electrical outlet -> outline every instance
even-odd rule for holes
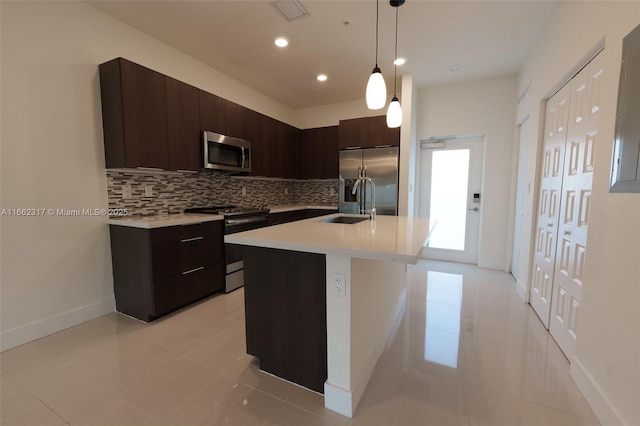
[[[125,183],[122,188],[122,198],[124,199],[128,199],[132,198],[132,188],[130,183]]]
[[[246,191],[246,187],[242,187],[242,195],[245,196],[246,196],[247,192]]]
[[[289,191],[288,193],[288,188],[286,188],[284,189],[285,195],[288,195]]]
[[[332,187],[331,186],[329,196],[332,197],[335,195],[335,189]]]
[[[148,197],[152,197],[153,195],[153,186],[151,185],[147,185],[144,187],[145,191],[145,196]]]
[[[338,296],[345,297],[346,297],[346,276],[343,274],[334,273],[333,276],[333,293]]]

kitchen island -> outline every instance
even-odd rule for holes
[[[326,407],[349,417],[353,415],[380,355],[398,317],[404,308],[406,265],[416,263],[433,227],[429,219],[388,216],[378,216],[375,221],[365,220],[358,223],[335,223],[362,216],[334,214],[225,236],[225,242],[245,245],[245,309],[248,352],[260,359],[260,369],[324,394]]]

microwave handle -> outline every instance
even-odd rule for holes
[[[243,147],[241,147],[241,153],[242,159],[241,168],[243,169],[245,166],[245,148]]]

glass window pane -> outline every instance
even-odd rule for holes
[[[429,247],[454,250],[464,250],[467,212],[467,202],[470,149],[457,149],[455,150],[446,150],[434,151],[432,157],[432,165],[430,211],[429,218],[438,221],[429,241]]]

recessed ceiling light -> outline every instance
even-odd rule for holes
[[[461,71],[462,67],[461,65],[454,65],[455,66],[451,66],[449,69],[450,72],[456,73],[460,71]]]
[[[404,58],[397,58],[394,62],[394,64],[400,66],[405,64],[406,63],[406,59]]]
[[[289,44],[289,40],[287,38],[283,37],[279,37],[274,40],[274,44],[279,47],[285,47]]]
[[[327,75],[323,74],[319,74],[317,77],[317,80],[323,82],[327,80],[328,79]]]

